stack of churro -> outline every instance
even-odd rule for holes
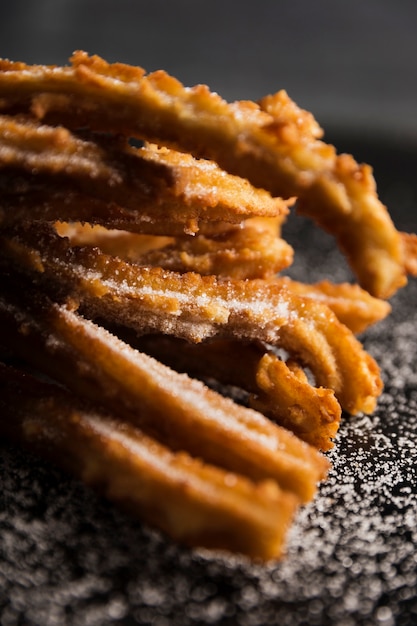
[[[330,465],[323,453],[331,448],[343,413],[373,412],[382,387],[378,366],[355,336],[390,313],[388,299],[417,269],[417,236],[398,232],[377,195],[371,170],[321,141],[321,130],[311,115],[297,107],[283,90],[260,101],[227,103],[203,85],[187,88],[162,71],[147,75],[144,70],[76,52],[66,67],[34,66],[0,60],[0,262],[3,282],[0,297],[0,432],[10,440],[45,456],[139,517],[186,544],[240,552],[262,560],[282,555],[287,530],[298,508],[314,496]],[[282,237],[281,227],[293,207],[333,234],[357,276],[358,284],[300,283],[282,275],[293,261],[294,250]],[[209,381],[239,389],[239,402],[214,391]]]

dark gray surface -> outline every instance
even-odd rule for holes
[[[373,130],[417,137],[417,39],[416,35],[417,3],[413,0],[352,0],[345,2],[330,0],[268,0],[229,2],[222,0],[203,2],[188,0],[44,0],[11,0],[2,2],[0,10],[0,56],[30,62],[63,63],[76,47],[103,55],[109,60],[118,60],[144,66],[147,70],[165,68],[188,85],[204,82],[228,99],[256,98],[284,87],[301,107],[311,109],[323,125],[361,126],[364,131]]]

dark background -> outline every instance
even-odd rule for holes
[[[217,0],[202,3],[194,0],[45,0],[15,0],[3,3],[0,12],[0,56],[30,62],[63,64],[75,48],[102,55],[111,62],[116,60],[140,65],[149,71],[164,68],[186,84],[205,83],[228,99],[257,98],[284,87],[299,105],[312,111],[322,125],[330,129],[337,125],[367,133],[372,131],[417,142],[417,35],[417,3],[413,0],[352,0],[345,2],[330,0],[260,0],[256,2]]]

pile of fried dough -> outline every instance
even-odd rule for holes
[[[203,85],[187,88],[161,70],[147,75],[144,70],[77,52],[66,67],[30,65],[0,60],[0,386],[0,434],[59,465],[129,511],[185,544],[235,551],[264,560],[282,555],[287,531],[299,507],[312,499],[330,466],[324,452],[332,447],[342,413],[373,412],[382,387],[379,368],[355,336],[390,313],[389,299],[417,270],[417,236],[398,232],[377,194],[371,169],[323,142],[321,129],[310,114],[298,108],[283,90],[256,102],[227,102]],[[282,275],[293,259],[294,249],[283,239],[281,229],[291,209],[309,217],[334,236],[358,280],[358,284],[300,283]],[[218,389],[240,390],[238,394],[219,394]]]

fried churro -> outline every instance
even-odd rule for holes
[[[20,372],[0,364],[0,433],[57,463],[169,536],[187,544],[233,550],[264,560],[283,554],[286,531],[298,507],[312,499],[330,466],[322,452],[332,448],[343,413],[373,412],[383,386],[378,366],[355,335],[388,316],[392,306],[385,301],[417,273],[417,235],[399,232],[378,196],[372,170],[322,141],[323,132],[312,115],[298,107],[283,90],[254,102],[227,102],[204,85],[188,88],[162,70],[148,74],[141,68],[107,61],[78,51],[65,68],[0,61],[0,347],[0,358],[18,363]],[[283,237],[283,226],[292,206],[334,236],[360,284],[304,283],[283,276],[297,252]],[[223,386],[235,387],[228,398]]]
[[[384,319],[391,311],[391,306],[388,302],[372,296],[358,285],[347,283],[336,284],[326,280],[312,284],[304,283],[284,277],[279,277],[278,282],[286,285],[292,293],[324,303],[335,313],[339,320],[356,334],[362,333],[370,326]]]
[[[240,388],[249,394],[249,404],[298,436],[311,445],[322,450],[331,450],[340,423],[341,408],[332,390],[313,386],[299,366],[290,359],[286,361],[261,342],[247,342],[219,339],[197,344],[161,335],[137,338],[129,337],[130,341],[141,349],[174,368],[204,379],[210,379]]]
[[[313,370],[318,385],[333,389],[343,408],[352,413],[373,410],[382,387],[378,366],[347,327],[340,323],[328,307],[316,301],[295,295],[284,286],[268,281],[223,280],[194,273],[181,274],[158,268],[141,267],[104,254],[95,248],[70,247],[67,240],[61,238],[46,224],[29,224],[16,229],[18,233],[14,236],[0,238],[6,264],[8,258],[34,279],[43,283],[45,287],[79,303],[82,311],[93,318],[131,327],[139,334],[155,332],[173,335],[195,342],[216,336],[249,340],[261,340],[272,345],[279,345],[298,357]]]
[[[298,197],[300,210],[315,220],[335,236],[363,287],[377,297],[387,298],[406,283],[406,275],[412,266],[406,258],[401,235],[396,229],[387,210],[377,196],[374,179],[370,166],[359,165],[349,155],[337,155],[335,149],[321,140],[322,131],[312,115],[299,108],[283,90],[264,98],[258,104],[245,101],[229,103],[203,85],[187,88],[163,71],[148,74],[142,69],[118,63],[110,64],[98,57],[79,51],[71,59],[71,65],[65,67],[33,66],[5,61],[0,63],[0,96],[3,100],[3,111],[18,106],[29,107],[31,113],[41,119],[57,121],[71,127],[89,127],[95,130],[113,131],[157,143],[215,161],[225,170],[248,180],[255,186],[266,190],[278,197]]]
[[[236,229],[227,228],[223,231],[201,234],[197,237],[182,236],[172,237],[155,237],[122,231],[110,230],[88,224],[58,222],[54,225],[59,234],[69,238],[71,245],[97,246],[104,252],[141,265],[156,266],[183,273],[192,271],[205,275],[214,275],[241,279],[264,278],[271,277],[291,265],[293,258],[293,248],[279,234],[279,226],[274,218],[255,218],[246,220]]]
[[[22,195],[22,177],[26,182],[26,193],[38,192],[46,187],[49,193],[49,211],[57,209],[56,219],[86,220],[112,226],[116,219],[141,233],[141,222],[146,232],[146,223],[180,223],[185,232],[197,232],[200,221],[216,221],[238,223],[246,217],[287,215],[288,203],[252,186],[249,182],[223,172],[214,162],[194,159],[191,155],[180,155],[171,150],[149,145],[139,148],[131,147],[125,139],[89,134],[88,140],[75,135],[65,128],[46,126],[31,120],[20,120],[7,116],[0,116],[0,169],[8,179],[6,185],[9,195],[12,186],[8,172],[18,173],[16,195]],[[86,213],[86,207],[76,214],[76,204],[94,207],[96,212]],[[52,194],[47,185],[52,176]],[[28,218],[32,217],[28,208]],[[107,213],[109,222],[105,222]]]
[[[303,501],[310,500],[327,469],[327,461],[288,432],[274,425],[261,415],[242,407],[203,386],[200,382],[175,372],[148,356],[140,353],[107,331],[64,307],[54,304],[28,287],[24,296],[10,295],[0,300],[1,337],[0,343],[10,348],[33,367],[60,381],[77,394],[97,400],[163,443],[176,450],[185,450],[207,461],[257,480],[269,478],[277,481],[283,489],[294,492]],[[73,364],[77,364],[77,375],[74,376]]]
[[[277,558],[282,555],[286,533],[296,511],[298,501],[294,495],[283,491],[271,480],[253,481],[241,475],[226,471],[198,460],[183,452],[174,452],[145,434],[139,429],[92,405],[81,401],[61,388],[35,379],[0,364],[0,433],[15,443],[26,447],[71,473],[123,508],[163,531],[172,538],[188,545],[236,551],[257,559]]]

